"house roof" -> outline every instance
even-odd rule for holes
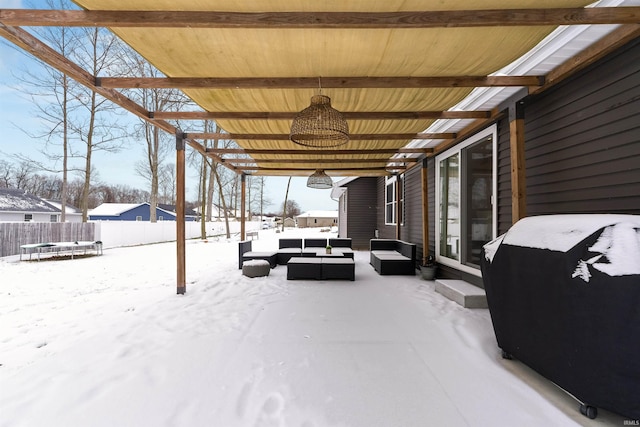
[[[330,195],[331,199],[338,201],[339,199],[346,190],[344,186],[360,177],[346,177],[337,182],[334,182]]]
[[[65,214],[70,215],[81,215],[82,213],[80,209],[74,206],[67,204],[65,206]],[[60,201],[50,200],[46,200],[46,202],[57,208],[61,210],[62,206]]]
[[[104,203],[89,211],[89,216],[117,216],[143,205],[151,206],[147,201],[143,203]],[[158,204],[157,209],[175,216],[175,206],[166,204]],[[185,215],[190,216],[196,216],[197,214],[192,210],[186,210]]]
[[[131,210],[144,204],[145,203],[102,203],[102,204],[93,209],[88,212],[89,216],[117,216],[123,213]]]
[[[530,93],[544,90],[639,33],[637,24],[640,13],[636,0],[604,0],[589,6],[590,0],[399,0],[372,2],[337,0],[310,2],[302,0],[221,0],[217,2],[153,0],[75,0],[85,10],[61,15],[9,14],[1,20],[11,39],[37,53],[45,51],[10,26],[15,25],[95,25],[108,27],[168,77],[147,80],[141,76],[118,78],[82,75],[62,60],[43,61],[73,72],[83,84],[95,87],[98,92],[172,134],[178,130],[166,120],[183,119],[187,143],[234,171],[263,175],[307,175],[319,167],[334,176],[384,175],[405,170],[425,154],[429,155],[455,143],[477,126],[496,119],[502,103],[517,92]],[[349,143],[335,149],[321,151],[302,148],[288,139],[292,116],[309,105],[310,97],[320,92],[332,98],[332,105],[347,116],[351,137]],[[116,88],[179,87],[201,107],[200,111],[168,113],[148,111],[123,99]],[[215,119],[228,135],[189,132],[188,120]],[[235,140],[242,148],[239,153],[221,149],[206,149],[200,141],[214,138]]]
[[[158,203],[158,208],[171,213],[175,214],[176,212],[176,207],[175,205],[167,204],[162,204]],[[197,210],[185,208],[185,215],[188,216],[197,216],[198,214]]]
[[[0,211],[7,212],[45,213],[60,213],[59,209],[42,199],[18,189],[0,189]]]
[[[313,210],[311,211],[307,211],[295,217],[298,218],[338,218],[338,211],[336,210],[327,211],[323,210]]]

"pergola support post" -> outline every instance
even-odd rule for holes
[[[246,210],[245,211],[246,203],[246,174],[242,173],[241,176],[241,222],[240,239],[241,241],[245,240],[246,236],[246,214],[245,216]]]
[[[429,222],[428,189],[428,170],[427,166],[428,162],[426,158],[422,162],[421,174],[422,214],[422,236],[423,248],[422,265],[426,264],[427,257],[429,256]]]
[[[395,206],[396,210],[395,214],[396,224],[396,230],[395,237],[397,240],[401,240],[401,218],[402,220],[401,214],[402,210],[401,201],[401,174],[396,175],[395,188],[395,192],[396,204]]]
[[[511,193],[512,205],[512,223],[516,223],[520,219],[526,217],[526,174],[525,157],[524,112],[524,105],[520,102],[516,102],[509,107],[510,135],[511,184],[512,189]]]
[[[186,294],[186,281],[185,230],[185,143],[184,134],[180,131],[176,131],[176,213],[176,235],[177,257],[177,294]]]

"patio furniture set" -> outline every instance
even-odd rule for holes
[[[355,280],[355,262],[350,238],[331,238],[327,239],[317,238],[281,238],[279,242],[279,247],[277,251],[252,251],[252,240],[246,240],[239,243],[239,267],[247,277],[255,277],[268,276],[270,269],[279,265],[287,265],[287,280],[304,279],[327,280],[332,279]],[[370,244],[370,262],[374,269],[381,275],[414,275],[416,262],[416,245],[411,243],[393,239],[371,239]]]
[[[279,249],[275,251],[266,251],[262,252],[252,251],[252,240],[246,240],[239,243],[239,269],[243,269],[243,274],[249,277],[267,276],[270,268],[274,268],[278,265],[287,265],[287,280],[302,279],[308,279],[325,280],[330,279],[355,280],[355,268],[354,253],[351,247],[351,238],[335,238],[323,239],[319,238],[305,239],[279,239]]]

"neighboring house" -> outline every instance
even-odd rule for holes
[[[292,218],[290,217],[286,217],[284,221],[284,227],[292,227],[290,228],[296,227],[296,221]]]
[[[439,277],[462,279],[482,287],[481,273],[479,267],[482,245],[507,231],[516,219],[526,216],[550,214],[605,213],[640,214],[640,74],[636,58],[640,58],[640,39],[636,38],[572,76],[545,91],[531,95],[523,90],[496,105],[495,119],[445,150],[429,156],[400,176],[350,179],[336,184],[331,197],[339,198],[340,236],[361,239],[377,234],[381,238],[398,238],[418,244],[418,259],[423,257],[425,246],[441,266]],[[489,97],[475,100],[478,109],[489,109],[496,101]],[[447,132],[449,128],[441,126],[426,131]]]
[[[18,189],[0,189],[0,222],[59,222],[61,210],[44,200]]]
[[[82,222],[82,211],[74,206],[68,205],[68,203],[65,207],[65,222]],[[49,200],[45,201],[57,208],[62,212],[62,206],[59,201]]]
[[[296,217],[298,228],[316,227],[329,227],[337,225],[338,219],[338,211],[323,211],[320,210],[316,211],[309,211],[302,214]]]
[[[89,211],[89,219],[93,221],[97,220],[110,221],[150,221],[150,204],[146,202],[144,203],[104,203]],[[159,221],[175,221],[176,217],[175,212],[156,207],[156,219]],[[185,217],[185,221],[195,221],[195,216]]]
[[[199,214],[195,211],[197,210],[185,208],[185,220],[188,221],[197,221],[199,218]],[[165,211],[170,212],[174,214],[174,218],[175,220],[176,212],[176,207],[175,205],[165,204],[158,204],[158,208],[159,208]]]

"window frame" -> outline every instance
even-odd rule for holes
[[[400,204],[400,225],[404,225],[405,214],[404,209],[405,184],[404,175],[396,175],[389,177],[385,177],[384,205],[385,225],[390,225],[392,226],[397,224],[395,216],[397,211],[396,207],[397,207],[398,200]],[[400,195],[399,201],[396,194],[396,183],[399,178],[400,182]],[[391,208],[391,222],[389,219],[389,208]],[[389,190],[391,187],[391,200],[389,200]]]
[[[493,124],[487,128],[475,134],[459,144],[443,152],[435,157],[435,233],[436,241],[435,248],[437,262],[471,274],[480,277],[482,276],[480,269],[464,264],[462,259],[456,260],[442,255],[440,250],[441,224],[441,207],[442,197],[440,185],[440,165],[442,161],[447,159],[454,155],[458,155],[460,160],[464,158],[463,152],[466,148],[475,144],[489,137],[492,137],[492,195],[491,199],[492,203],[492,228],[491,233],[492,239],[496,239],[497,229],[497,182],[498,178],[497,159],[498,140],[497,129],[497,125]],[[463,181],[462,174],[467,174],[466,165],[459,163],[460,177],[458,181],[458,192],[460,211],[461,215],[466,206],[462,206],[463,201],[460,187]]]

